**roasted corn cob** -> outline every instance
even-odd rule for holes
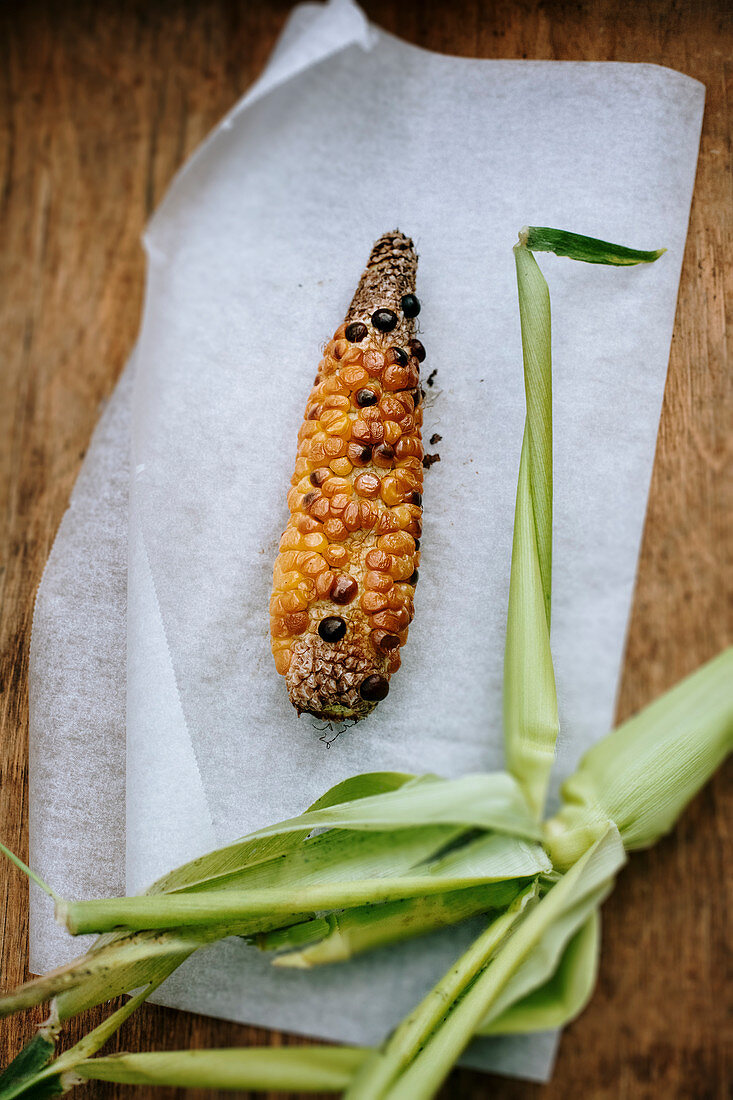
[[[273,592],[270,603],[272,648],[278,673],[285,675],[289,698],[297,710],[328,719],[363,719],[388,693],[390,676],[400,666],[400,647],[406,642],[418,574],[422,505],[423,451],[420,432],[422,417],[419,366],[426,354],[415,333],[420,304],[415,294],[417,255],[411,240],[395,230],[376,241],[345,319],[325,348],[299,433],[298,455],[287,499],[290,515],[274,568]]]

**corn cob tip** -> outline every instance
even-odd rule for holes
[[[272,645],[277,670],[285,677],[290,699],[296,709],[329,720],[364,718],[388,692],[390,675],[400,666],[399,650],[407,638],[418,574],[422,507],[422,416],[419,368],[426,352],[414,335],[420,304],[415,294],[417,255],[411,240],[395,229],[376,241],[344,321],[326,347],[306,409],[288,503],[291,513],[275,565],[270,609]]]

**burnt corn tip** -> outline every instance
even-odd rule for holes
[[[423,463],[419,364],[426,357],[414,327],[421,306],[415,292],[417,257],[412,241],[396,230],[375,242],[344,321],[325,348],[305,409],[298,437],[297,457],[287,500],[290,513],[274,567],[270,610],[271,644],[277,670],[284,678],[295,710],[334,720],[365,718],[389,692],[390,677],[400,667],[400,650],[407,640],[418,573],[422,515]]]

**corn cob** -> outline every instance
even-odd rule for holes
[[[406,643],[418,573],[422,507],[422,416],[419,366],[426,354],[415,333],[420,304],[415,294],[417,255],[411,240],[395,230],[376,241],[345,320],[326,347],[306,407],[288,502],[290,514],[274,568],[273,591],[270,603],[272,648],[277,671],[285,677],[290,700],[297,710],[328,719],[362,719],[388,694],[390,677],[400,666],[400,647]]]

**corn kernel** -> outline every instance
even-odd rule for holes
[[[307,630],[309,622],[309,613],[305,610],[300,612],[290,613],[285,615],[284,620],[286,627],[291,635],[299,635],[303,633]]]
[[[397,671],[401,664],[401,658],[399,648],[395,648],[388,653],[388,661],[391,674]]]
[[[384,593],[389,591],[393,585],[392,579],[388,573],[381,572],[374,570],[368,570],[364,578],[364,585],[367,590],[372,590]]]
[[[341,514],[346,508],[350,502],[350,496],[344,493],[336,493],[331,499],[330,506],[330,510],[333,515],[340,517]]]
[[[374,376],[379,375],[384,366],[384,355],[380,352],[373,350],[368,350],[363,355],[363,363],[365,370],[369,375]]]
[[[380,512],[377,524],[377,536],[383,536],[398,530],[398,524],[393,514],[392,510],[388,509]]]
[[[330,545],[324,553],[325,558],[329,565],[337,567],[342,567],[348,562],[349,558],[348,552],[344,546],[340,545]]]
[[[328,539],[322,531],[318,531],[305,534],[303,540],[303,544],[306,549],[312,550],[318,552],[322,552],[328,547]]]
[[[389,571],[395,581],[405,581],[411,576],[414,571],[413,559],[408,556],[401,556],[399,557],[394,557]]]
[[[319,599],[327,599],[330,595],[336,576],[334,572],[330,571],[326,571],[318,576],[316,583],[316,594]]]
[[[382,479],[380,489],[380,495],[385,504],[391,507],[399,504],[402,499],[403,494],[396,479],[390,475]],[[398,526],[402,526],[396,516]]]
[[[369,376],[366,370],[360,364],[352,364],[341,370],[340,375],[343,385],[352,391],[359,389],[369,380]]]
[[[330,463],[330,467],[334,474],[340,477],[346,477],[351,471],[353,467],[350,461],[346,458],[337,458]]]
[[[288,526],[285,530],[280,540],[279,547],[280,551],[284,551],[297,549],[300,545],[300,535],[296,528]]]
[[[330,518],[323,524],[325,536],[328,540],[337,542],[342,541],[348,536],[348,531],[344,523],[339,518]]]
[[[322,491],[326,496],[331,497],[339,493],[351,494],[351,483],[348,479],[332,476],[322,484]]]
[[[285,675],[289,668],[291,661],[291,649],[283,649],[276,653],[274,658],[277,671],[280,675]]]
[[[382,375],[382,383],[385,389],[389,391],[395,391],[404,389],[408,387],[410,374],[408,367],[394,363],[386,367]]]
[[[347,411],[350,409],[351,403],[348,397],[344,395],[335,394],[331,394],[324,399],[323,408],[328,410],[339,409],[343,411]]]
[[[418,437],[414,435],[404,435],[395,446],[395,456],[399,459],[410,457],[418,457],[422,460],[423,450],[422,443]]]
[[[349,435],[351,428],[351,422],[349,417],[344,414],[341,410],[335,409],[330,409],[323,412],[320,418],[320,424],[329,434],[338,436]]]
[[[377,507],[374,503],[368,500],[360,500],[359,505],[360,526],[364,530],[370,530],[376,524],[378,516]]]
[[[330,354],[337,360],[341,360],[343,356],[348,350],[350,346],[348,341],[342,338],[340,338],[335,340],[330,349]]]
[[[299,554],[300,560],[300,569],[303,575],[310,577],[315,577],[327,568],[325,560],[320,554],[312,552],[308,552]]]
[[[381,479],[372,473],[365,473],[358,476],[354,482],[354,489],[357,494],[363,497],[376,497],[379,493],[381,485]]]
[[[341,520],[349,532],[354,532],[362,526],[360,507],[359,502],[353,501],[348,503],[341,516]]]
[[[324,443],[323,446],[326,458],[328,462],[341,457],[346,451],[348,445],[346,439],[338,435],[330,436]],[[350,430],[350,420],[349,422],[349,432]]]
[[[402,429],[396,421],[390,420],[384,421],[384,441],[393,446],[402,435]]]
[[[380,549],[372,549],[366,554],[365,563],[368,569],[382,572],[386,572],[390,571],[393,563],[390,555]]]
[[[406,616],[400,611],[381,610],[373,615],[371,621],[374,627],[381,629],[393,634],[403,627],[407,624]]]
[[[321,496],[310,508],[310,514],[317,520],[321,522],[328,518],[330,511],[330,503],[327,497]]]
[[[321,525],[318,520],[307,514],[302,512],[293,516],[293,522],[298,531],[305,536],[316,534],[320,531]],[[303,545],[307,545],[305,542]]]
[[[388,608],[389,602],[386,594],[371,590],[363,593],[360,600],[360,607],[368,614],[372,614],[380,612]]]

